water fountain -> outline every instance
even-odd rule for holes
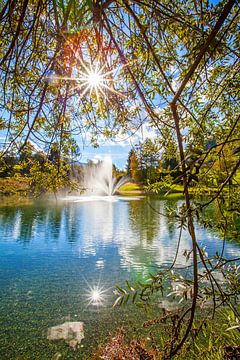
[[[81,181],[81,186],[84,190],[80,196],[65,196],[62,200],[78,202],[87,201],[92,201],[99,200],[112,202],[120,200],[118,196],[115,196],[119,188],[127,182],[129,181],[129,176],[124,176],[118,180],[113,174],[113,167],[112,160],[110,157],[106,157],[102,160],[97,163],[91,163],[86,165],[83,169],[83,177]]]
[[[105,157],[103,161],[98,162],[97,164],[93,164],[87,165],[84,171],[84,175],[83,186],[86,190],[85,190],[84,194],[89,196],[93,195],[102,196],[113,196],[119,188],[123,185],[128,181],[129,181],[129,177],[125,176],[117,180],[117,178],[113,176],[113,168],[112,159],[109,157]]]

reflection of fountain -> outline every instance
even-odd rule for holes
[[[84,171],[84,186],[86,190],[84,195],[101,195],[110,196],[114,195],[119,188],[126,183],[130,179],[127,177],[123,177],[118,180],[113,176],[112,169],[113,171],[112,159],[109,157],[105,157],[104,160],[96,164],[87,165]]]

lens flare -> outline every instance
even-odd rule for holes
[[[103,306],[106,299],[106,295],[105,294],[107,290],[103,290],[105,289],[98,287],[100,286],[95,286],[93,287],[89,287],[89,291],[87,293],[87,297],[88,305],[99,306]]]
[[[99,72],[95,71],[91,71],[88,75],[87,77],[87,81],[92,88],[94,87],[95,88],[99,87],[103,81],[103,77],[102,76]]]
[[[100,109],[101,108],[101,104],[100,97],[111,103],[109,96],[111,94],[115,94],[121,97],[126,97],[126,95],[119,91],[115,90],[115,82],[114,78],[119,69],[117,68],[110,70],[108,65],[106,62],[101,68],[100,62],[96,62],[94,65],[90,63],[88,65],[80,59],[78,59],[79,64],[76,67],[74,72],[76,76],[59,76],[55,74],[51,74],[46,77],[47,82],[51,82],[59,80],[63,80],[68,81],[73,83],[72,91],[76,90],[80,99],[88,95],[91,97],[94,92]]]

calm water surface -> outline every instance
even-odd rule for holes
[[[89,358],[93,347],[106,338],[107,334],[123,324],[131,327],[133,318],[137,325],[145,318],[145,314],[139,314],[133,306],[112,310],[114,298],[113,291],[116,284],[123,284],[126,279],[133,281],[142,280],[157,269],[169,266],[174,258],[179,229],[165,216],[160,216],[158,212],[165,213],[167,208],[181,206],[182,199],[166,200],[144,198],[114,198],[118,201],[106,201],[99,199],[92,201],[63,201],[58,204],[48,202],[31,205],[0,207],[0,359],[80,359]],[[83,321],[85,337],[79,350],[75,351],[63,341],[51,341],[47,339],[47,331],[49,327],[61,324],[67,321]],[[204,246],[210,256],[221,251],[222,243],[217,234],[197,226],[197,235],[199,243]],[[184,250],[191,250],[190,237],[184,232],[176,264],[179,268],[186,265]],[[101,304],[90,303],[89,294],[94,287],[100,288],[105,292]],[[240,245],[236,243],[227,243],[225,249],[225,257],[240,256]],[[153,211],[149,203],[157,210]]]

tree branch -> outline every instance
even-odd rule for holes
[[[194,62],[191,66],[182,82],[173,99],[172,102],[174,104],[177,102],[188,82],[194,73],[197,67],[202,59],[204,55],[215,38],[217,34],[222,26],[225,20],[229,14],[232,8],[236,2],[236,0],[229,0],[227,4],[225,6],[214,28],[208,37],[205,43],[199,53]]]

